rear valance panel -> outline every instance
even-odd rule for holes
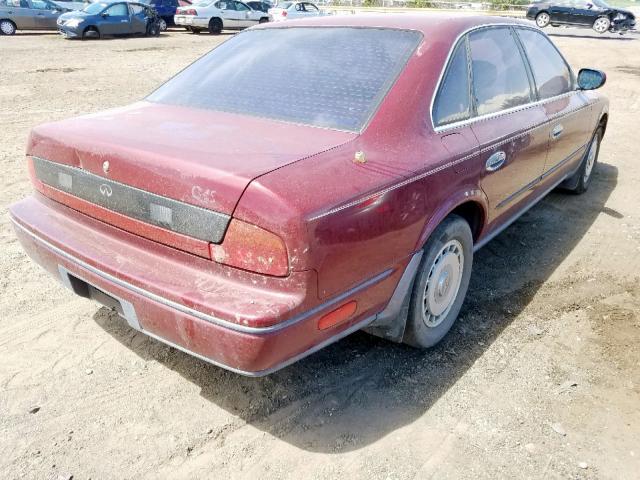
[[[158,195],[99,176],[81,169],[49,161],[36,157],[32,157],[36,178],[45,184],[107,209],[153,225],[208,242],[217,243],[221,242],[231,216]]]

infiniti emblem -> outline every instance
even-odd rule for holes
[[[105,184],[101,184],[99,188],[100,192],[103,196],[110,197],[112,196],[112,189],[109,185]]]
[[[108,173],[109,172],[109,168],[110,166],[109,161],[104,161],[102,166],[103,168],[104,173]]]

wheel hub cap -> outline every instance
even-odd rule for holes
[[[428,327],[435,327],[445,319],[455,300],[461,283],[464,261],[464,256],[462,246],[457,240],[451,240],[442,248],[436,257],[429,271],[429,276],[425,288],[423,299],[423,320]]]

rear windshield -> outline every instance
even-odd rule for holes
[[[419,32],[387,29],[339,27],[298,27],[246,31],[225,42],[174,77],[149,96],[148,101],[244,114],[314,126],[358,132],[363,128],[393,83],[420,40]]]

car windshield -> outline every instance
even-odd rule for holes
[[[590,0],[594,3],[593,4],[601,8],[611,8],[607,3],[601,0]]]
[[[205,7],[209,5],[214,1],[212,0],[196,0],[192,2],[192,5],[196,6],[200,6]]]
[[[283,3],[279,3],[274,7],[276,8],[287,9],[295,2],[281,2]]]
[[[106,3],[92,3],[85,7],[83,11],[90,14],[97,14],[99,13],[110,4]]]
[[[421,34],[415,31],[369,28],[330,27],[299,27],[246,31],[225,42],[170,80],[149,96],[148,101],[251,115],[308,125],[357,132],[363,128],[388,91],[421,39]]]

